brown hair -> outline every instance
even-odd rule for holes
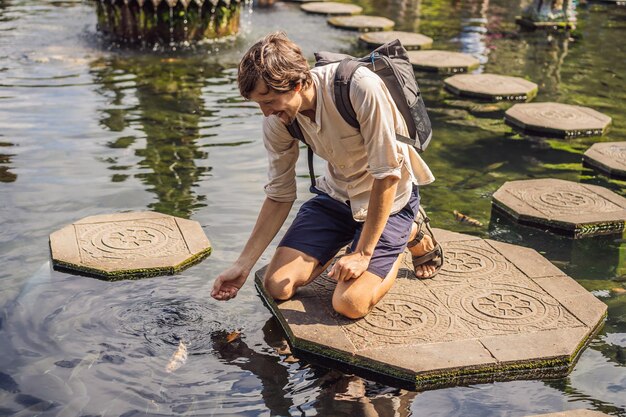
[[[279,93],[284,93],[294,89],[300,82],[303,88],[307,88],[312,82],[309,66],[299,46],[287,38],[285,32],[275,32],[267,35],[261,40],[254,44],[246,53],[239,64],[238,73],[238,84],[241,95],[248,99],[258,80],[262,79],[267,85],[269,89]]]

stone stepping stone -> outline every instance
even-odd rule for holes
[[[495,101],[529,101],[536,96],[538,89],[538,85],[522,78],[492,74],[458,74],[444,80],[444,84],[447,89],[455,94],[462,96],[473,97]]]
[[[355,30],[367,32],[368,31],[379,31],[390,30],[396,25],[393,21],[384,17],[359,15],[357,16],[341,16],[329,18],[327,21],[330,25],[338,28],[350,30]]]
[[[332,294],[336,283],[324,273],[309,285],[300,289],[291,300],[275,302],[265,291],[262,284],[264,268],[256,273],[255,282],[258,290],[267,305],[280,322],[293,348],[323,358],[325,363],[333,361],[386,378],[393,378],[400,384],[420,390],[475,383],[535,378],[564,377],[572,368],[583,346],[600,329],[607,310],[606,305],[532,249],[442,230],[435,229],[435,233],[446,254],[446,260],[440,273],[431,280],[415,279],[408,254],[404,259],[397,279],[392,289],[367,316],[359,320],[349,320],[335,313],[332,307]]]
[[[626,180],[626,142],[606,142],[602,143],[597,143],[593,145],[584,153],[583,158],[584,164],[600,171],[611,177]]]
[[[579,410],[571,410],[553,413],[529,416],[527,417],[609,417],[609,415],[601,412],[592,410],[581,409]]]
[[[53,265],[60,268],[96,276],[112,280],[127,278],[134,278],[167,274],[173,274],[199,261],[211,253],[211,245],[198,222],[154,212],[132,212],[87,217],[50,234],[50,243]]]
[[[519,223],[544,229],[548,229],[577,238],[587,236],[618,233],[624,230],[626,223],[626,199],[611,191],[602,187],[588,184],[583,184],[557,179],[535,179],[506,182],[493,194],[492,202],[493,206]]]
[[[427,36],[417,33],[397,31],[383,31],[379,32],[375,32],[362,34],[359,38],[361,42],[362,42],[369,47],[375,48],[391,41],[398,39],[407,50],[412,50],[429,49],[432,47],[433,39]]]
[[[611,118],[588,107],[579,106],[550,102],[530,103],[516,104],[505,112],[505,122],[514,127],[526,131],[563,137],[574,137],[600,135],[606,133],[611,122]]]
[[[415,69],[445,73],[456,73],[467,72],[478,68],[480,64],[479,60],[468,54],[463,53],[438,50],[428,50],[424,51],[408,51],[409,60]]]
[[[343,3],[329,2],[321,2],[312,2],[306,3],[300,6],[302,10],[308,13],[316,14],[331,15],[352,15],[361,13],[363,9],[359,6],[350,4]]]

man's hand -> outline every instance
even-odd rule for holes
[[[336,261],[328,275],[330,277],[338,281],[345,281],[359,277],[366,271],[372,257],[359,252],[355,252],[343,256]]]
[[[215,280],[211,294],[211,296],[217,300],[226,301],[236,297],[239,290],[246,281],[248,274],[243,268],[238,265],[234,265],[220,274]]]

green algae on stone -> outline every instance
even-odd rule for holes
[[[210,243],[197,222],[153,212],[132,212],[87,217],[49,235],[53,266],[60,268],[112,280],[137,278],[176,273],[189,266],[202,260],[211,253]]]

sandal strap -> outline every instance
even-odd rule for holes
[[[427,253],[423,255],[417,256],[412,256],[412,262],[414,266],[419,266],[431,261],[440,262],[443,260],[443,251],[441,245],[437,244],[434,249]]]
[[[424,236],[425,236],[424,232],[420,229],[417,234],[416,237],[407,243],[407,247],[410,248],[414,247],[415,246],[420,243]]]

